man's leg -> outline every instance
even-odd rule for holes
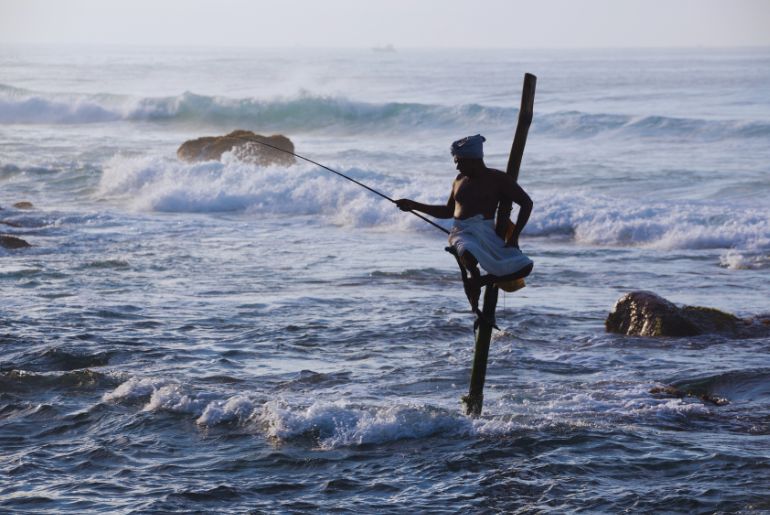
[[[466,289],[466,294],[468,295],[469,301],[474,312],[478,311],[478,304],[480,297],[482,284],[480,271],[478,267],[478,260],[467,249],[460,257],[461,262],[471,276],[465,281]]]
[[[460,257],[463,263],[467,270],[471,273],[471,277],[475,279],[480,279],[480,271],[478,267],[478,261],[472,253],[466,250]]]
[[[490,285],[502,281],[509,281],[527,277],[533,269],[533,262],[527,265],[517,272],[503,276],[497,276],[489,274],[482,277],[478,265],[478,261],[469,251],[465,251],[460,258],[463,264],[470,274],[470,281],[475,289],[477,289],[480,297],[480,287]]]

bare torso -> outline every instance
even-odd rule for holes
[[[481,172],[471,177],[461,174],[455,180],[452,187],[452,197],[454,201],[453,217],[457,219],[466,219],[481,214],[486,219],[494,218],[498,204],[505,196],[506,188],[504,183],[506,176],[502,172],[488,168],[485,172]]]

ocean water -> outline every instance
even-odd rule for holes
[[[32,248],[0,251],[0,511],[24,513],[253,512],[485,513],[494,512],[764,512],[770,510],[770,340],[715,336],[652,339],[606,334],[603,320],[621,294],[648,289],[680,304],[706,305],[747,317],[770,312],[770,49],[499,51],[242,50],[7,47],[0,49],[0,210],[1,232],[26,239]],[[455,172],[448,149],[452,139],[484,133],[488,166],[504,168],[512,139],[524,72],[539,76],[534,118],[519,180],[536,204],[520,243],[537,264],[525,290],[501,296],[490,355],[483,417],[464,417],[459,400],[467,391],[473,350],[472,318],[442,233],[370,193],[308,163],[262,169],[225,154],[221,162],[181,163],[174,154],[184,140],[241,129],[288,135],[299,152],[391,195],[444,203]],[[730,401],[724,406],[651,394],[651,388],[670,384],[707,391]],[[31,201],[34,210],[13,208],[17,201]]]

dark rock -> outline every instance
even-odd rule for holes
[[[672,337],[695,336],[703,334],[722,334],[734,337],[755,337],[770,333],[770,317],[760,316],[750,319],[743,319],[713,308],[694,306],[679,307],[654,293],[647,291],[637,291],[626,294],[619,299],[605,321],[605,327],[608,332],[630,335],[660,337],[670,336]]]
[[[7,249],[16,249],[30,247],[31,245],[24,240],[13,236],[7,235],[0,235],[0,246]]]
[[[26,210],[27,209],[34,209],[34,207],[32,203],[28,201],[21,201],[14,204],[13,203],[13,208]]]
[[[732,314],[728,313],[712,308],[696,306],[682,306],[682,314],[695,325],[699,330],[701,334],[718,333],[735,333],[739,331],[744,323],[744,321]]]
[[[701,334],[697,326],[681,314],[681,310],[672,303],[654,293],[645,291],[637,291],[626,294],[619,299],[605,321],[605,326],[607,331],[621,334],[647,336],[691,336]]]
[[[684,390],[672,385],[657,387],[653,387],[649,392],[654,395],[669,396],[678,398],[691,397],[695,397],[704,402],[720,406],[729,404],[728,400],[722,397],[703,391]]]
[[[0,220],[0,224],[6,225],[12,227],[18,228],[22,226],[18,223],[10,221],[4,220]]]
[[[290,165],[295,163],[294,156],[255,142],[259,141],[290,152],[294,152],[294,146],[290,139],[282,135],[264,136],[256,134],[250,131],[236,130],[224,136],[203,137],[184,142],[177,151],[178,158],[185,161],[192,162],[211,160],[220,160],[223,153],[232,151],[238,159],[261,166],[276,165]]]

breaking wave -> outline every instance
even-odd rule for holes
[[[270,401],[263,406],[258,415],[269,436],[285,440],[301,437],[309,437],[317,440],[321,448],[329,449],[354,445],[379,444],[406,439],[422,439],[438,435],[449,436],[466,436],[474,433],[472,421],[458,414],[430,406],[409,404],[379,407],[355,406],[344,401],[330,402],[316,402],[304,409],[279,401]]]
[[[514,413],[489,416],[475,420],[463,416],[458,409],[417,402],[403,402],[382,405],[344,400],[329,401],[313,398],[267,397],[263,394],[218,392],[200,389],[174,380],[148,377],[133,377],[102,396],[102,402],[129,405],[144,413],[169,413],[193,420],[199,426],[208,427],[226,424],[239,426],[280,441],[310,442],[322,450],[367,445],[379,445],[401,440],[418,440],[436,437],[461,439],[515,434],[523,429],[530,431],[556,427],[567,428],[604,427],[620,423],[642,423],[653,418],[695,418],[711,415],[711,408],[700,402],[687,399],[657,398],[649,394],[650,384],[619,384],[616,389],[577,394],[572,391],[552,392],[552,398],[525,406],[517,405]],[[751,384],[749,396],[768,391],[756,382]]]
[[[231,127],[265,128],[276,131],[306,131],[323,130],[388,132],[406,129],[465,129],[468,125],[508,129],[519,111],[515,108],[488,106],[478,104],[446,105],[402,102],[369,103],[338,96],[319,96],[304,92],[291,97],[266,99],[199,95],[189,92],[167,97],[134,97],[125,95],[44,93],[0,85],[0,124],[80,124],[125,121],[201,123]],[[601,134],[635,137],[659,137],[710,140],[737,138],[770,137],[770,123],[761,121],[691,119],[687,118],[559,111],[550,113],[538,113],[532,128],[533,132],[559,137],[586,138]]]
[[[538,208],[526,230],[530,235],[545,236],[570,236],[580,243],[599,245],[642,246],[667,250],[678,249],[708,249],[733,248],[770,249],[770,211],[763,208],[727,208],[712,202],[682,201],[676,204],[665,202],[645,202],[624,198],[613,198],[580,192],[571,194],[555,193],[539,201]]]
[[[476,104],[453,106],[395,102],[381,103],[367,103],[334,96],[317,96],[304,92],[292,97],[268,99],[207,96],[186,92],[176,96],[139,98],[122,95],[53,94],[36,92],[0,85],[0,123],[33,124],[39,123],[62,124],[102,123],[122,120],[160,122],[200,122],[225,125],[264,126],[280,130],[314,130],[335,127],[357,130],[363,128],[381,128],[385,130],[403,127],[450,127],[472,120],[493,125],[514,119],[517,110],[508,108],[487,107]]]
[[[473,427],[470,421],[456,413],[428,406],[404,405],[382,407],[356,406],[343,401],[333,402],[317,402],[302,408],[278,399],[265,402],[253,396],[240,394],[231,396],[199,391],[187,385],[173,381],[154,378],[132,378],[102,396],[104,402],[140,405],[143,412],[169,412],[191,417],[201,426],[211,426],[230,423],[255,426],[269,437],[285,440],[311,437],[322,449],[429,437],[438,434],[462,435],[472,433]]]
[[[311,166],[297,165],[290,169],[264,168],[241,162],[226,154],[222,162],[183,163],[174,159],[114,157],[103,172],[98,193],[101,197],[123,199],[137,209],[167,212],[211,212],[236,211],[287,216],[319,216],[343,226],[383,226],[405,230],[432,229],[414,217],[406,216],[388,203],[372,197],[369,193]],[[605,246],[635,246],[665,250],[684,249],[725,249],[722,265],[733,268],[761,268],[770,265],[770,210],[762,207],[727,208],[714,202],[682,201],[676,204],[604,196],[591,192],[543,192],[535,199],[537,206],[525,231],[528,236],[567,238],[581,244]],[[444,179],[416,176],[405,180],[358,168],[343,169],[345,173],[396,197],[416,197],[420,191],[444,191]],[[424,201],[440,203],[445,200],[439,196]]]
[[[419,227],[425,224],[414,217],[405,216],[391,204],[372,197],[370,193],[309,165],[295,165],[289,170],[278,167],[262,167],[238,161],[230,154],[224,154],[222,162],[213,161],[190,164],[171,159],[114,157],[105,167],[97,195],[101,197],[127,201],[134,209],[164,212],[245,212],[286,216],[322,216],[342,226],[388,226]],[[404,182],[375,172],[354,168],[340,168],[347,175],[388,192],[396,198],[409,196],[420,190],[420,181],[414,181],[407,187]],[[423,183],[423,191],[430,191]]]

